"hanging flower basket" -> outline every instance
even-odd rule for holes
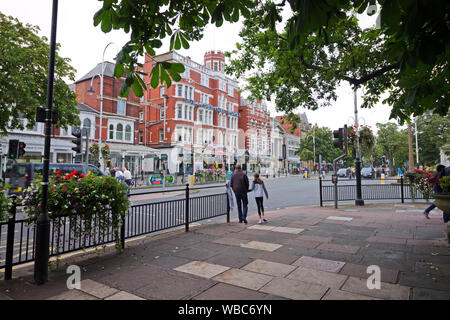
[[[368,126],[360,125],[358,132],[359,132],[359,142],[361,154],[370,154],[375,145],[375,137],[369,125]],[[356,126],[349,126],[348,129],[348,142],[354,151],[356,148]]]
[[[110,158],[110,148],[108,144],[105,144],[105,145],[101,147],[101,153],[104,160],[109,160]]]

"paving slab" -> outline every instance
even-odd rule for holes
[[[297,268],[291,265],[283,264],[275,262],[257,259],[243,267],[242,266],[242,270],[252,271],[253,272],[265,274],[277,277],[284,277]]]
[[[312,256],[316,255],[319,251],[320,250],[309,248],[304,248],[296,246],[292,246],[284,245],[275,252],[283,253],[291,255],[295,255],[299,257],[304,256]]]
[[[145,300],[145,299],[130,293],[124,291],[120,291],[115,294],[104,299],[105,300]]]
[[[282,247],[282,245],[271,243],[256,241],[251,241],[247,243],[241,245],[241,247],[259,250],[270,251],[274,251]]]
[[[258,291],[262,292],[295,300],[320,300],[325,294],[328,289],[329,288],[321,286],[300,281],[291,279],[281,278],[275,278]]]
[[[448,292],[450,291],[450,276],[443,276],[433,275],[429,274],[429,275],[416,272],[400,272],[399,283],[406,286],[426,288],[436,290],[440,290]]]
[[[403,285],[387,283],[381,282],[381,289],[369,289],[367,286],[367,279],[356,278],[354,277],[349,277],[341,289],[341,290],[353,293],[362,295],[369,296],[381,299],[396,300],[409,300],[411,288]]]
[[[83,292],[79,290],[73,289],[69,290],[65,292],[55,296],[47,298],[46,300],[98,300],[98,298]]]
[[[283,264],[291,264],[295,261],[298,260],[299,256],[284,253],[276,252],[258,252],[254,254],[249,257],[253,259],[258,259],[275,262]]]
[[[345,262],[329,260],[325,259],[315,258],[307,256],[303,256],[296,261],[291,265],[293,265],[306,268],[330,272],[338,273],[342,268],[345,264]]]
[[[381,300],[376,298],[362,295],[335,289],[330,289],[323,298],[322,300]]]
[[[186,249],[172,253],[172,254],[176,256],[193,260],[205,260],[217,254],[218,254],[218,252],[202,249],[192,248],[188,248]]]
[[[287,233],[294,234],[298,234],[305,230],[301,228],[282,227],[277,227],[273,229],[270,231],[276,232]]]
[[[346,263],[344,267],[340,270],[340,274],[346,275],[358,278],[362,278],[367,279],[371,274],[367,273],[368,266],[364,265],[350,263]],[[393,283],[397,283],[399,271],[397,270],[388,269],[384,268],[380,268],[381,274],[380,272],[382,282]]]
[[[339,274],[316,270],[302,267],[298,267],[298,268],[288,275],[287,278],[297,280],[330,288],[339,289],[343,285],[348,276]]]
[[[151,282],[144,286],[143,286],[136,290],[131,292],[132,293],[143,298],[151,300],[180,300],[191,299],[216,284],[217,282],[209,279],[173,270],[164,270],[166,271],[155,274]]]
[[[249,229],[256,230],[262,230],[269,231],[274,229],[277,227],[273,226],[262,225],[256,224],[258,225],[254,225],[247,228]]]
[[[143,262],[144,263],[146,263],[170,269],[172,269],[185,264],[191,261],[190,259],[175,256],[167,255],[156,256],[150,255],[151,256],[146,256],[142,259],[139,260]]]
[[[252,290],[231,285],[224,283],[219,283],[201,293],[193,298],[193,300],[261,300],[265,299],[267,295],[263,293]]]
[[[352,254],[356,254],[359,250],[360,248],[359,246],[345,245],[338,244],[332,243],[325,243],[318,246],[317,249],[321,250],[339,252]]]
[[[282,243],[289,246],[296,246],[304,248],[317,248],[320,244],[321,246],[322,242],[314,241],[303,240],[297,239],[285,239],[281,241],[283,242]]]
[[[354,219],[350,217],[333,216],[330,216],[326,218],[326,220],[330,220],[343,221],[351,221]]]
[[[330,237],[326,237],[310,235],[303,235],[303,234],[299,236],[295,239],[307,241],[319,242],[324,243],[329,242],[334,238]]]
[[[315,258],[325,259],[329,260],[340,261],[347,263],[359,263],[363,260],[363,256],[359,254],[352,254],[340,252],[332,251],[328,251],[322,250],[312,256]]]
[[[213,280],[226,283],[253,290],[258,290],[266,284],[273,279],[273,277],[248,271],[233,268],[229,270],[224,272],[213,278]]]
[[[96,297],[100,299],[103,299],[114,294],[118,292],[119,290],[110,287],[96,281],[90,279],[86,279],[81,281],[79,290]]]
[[[228,267],[209,263],[201,261],[193,261],[178,267],[174,269],[174,270],[191,274],[206,278],[211,278],[231,268]]]
[[[450,292],[448,291],[443,291],[417,287],[412,289],[412,299],[415,300],[450,300]]]
[[[219,254],[212,257],[207,260],[206,261],[206,262],[219,265],[226,266],[232,268],[240,268],[254,260],[250,258],[249,257],[226,254],[219,253]]]
[[[221,244],[225,245],[234,246],[241,246],[241,245],[246,243],[250,241],[247,240],[239,239],[231,237],[223,237],[225,238],[220,238],[216,240],[213,241],[213,243]]]
[[[374,236],[366,239],[367,242],[375,242],[384,243],[401,244],[406,244],[407,239],[396,238],[381,236]]]

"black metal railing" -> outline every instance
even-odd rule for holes
[[[93,226],[89,236],[84,235],[76,230],[82,230],[85,226],[83,220],[78,217],[61,217],[51,220],[50,231],[50,256],[55,256],[99,246],[119,241],[124,249],[126,239],[141,236],[185,225],[185,231],[189,231],[190,223],[226,215],[228,223],[230,219],[230,212],[229,201],[227,192],[218,193],[192,197],[189,191],[219,188],[217,186],[190,188],[187,184],[185,188],[164,191],[167,193],[184,191],[184,198],[131,205],[121,225],[120,230],[113,232],[112,227],[108,230],[100,232],[94,218],[91,222]],[[11,209],[11,218],[6,222],[0,222],[0,269],[5,268],[5,280],[12,279],[12,267],[21,264],[33,261],[35,256],[35,224],[31,224],[25,219],[16,220],[16,200]],[[132,195],[141,195],[162,193],[162,191],[152,191],[148,192],[140,192]]]
[[[403,204],[405,199],[425,199],[421,192],[416,189],[413,190],[413,194],[411,194],[411,189],[408,183],[406,183],[402,176],[400,179],[385,179],[383,184],[380,180],[368,180],[373,183],[362,184],[361,187],[363,200],[400,200]],[[350,201],[356,199],[356,180],[338,180],[337,187],[338,193],[338,201]],[[319,179],[320,205],[323,206],[323,202],[330,202],[335,200],[334,191],[334,184],[332,184],[332,180],[327,180]]]

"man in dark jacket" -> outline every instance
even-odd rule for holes
[[[243,223],[248,224],[246,219],[248,210],[248,200],[247,193],[249,189],[249,181],[247,176],[242,170],[241,165],[237,164],[234,172],[232,175],[230,185],[235,194],[237,204],[239,220],[240,223],[245,222]]]

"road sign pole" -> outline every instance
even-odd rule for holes
[[[44,159],[43,166],[42,191],[42,199],[41,212],[37,220],[36,227],[35,257],[34,272],[34,282],[39,285],[46,283],[48,279],[49,246],[50,230],[50,221],[47,210],[48,191],[49,171],[49,162],[51,137],[52,115],[53,94],[56,42],[57,17],[58,5],[58,0],[53,0],[52,13],[52,20],[50,44],[48,77],[47,90],[45,129]]]

